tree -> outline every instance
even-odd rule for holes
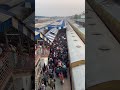
[[[78,15],[76,13],[74,16],[74,19],[78,19]]]

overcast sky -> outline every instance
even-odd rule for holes
[[[79,14],[84,11],[85,11],[85,0],[35,0],[35,12],[36,16],[70,16],[75,14]]]

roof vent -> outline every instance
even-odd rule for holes
[[[79,48],[82,46],[78,45],[75,47]]]
[[[103,35],[100,33],[94,33],[91,35]]]
[[[92,17],[85,17],[88,19],[92,19]]]
[[[76,41],[78,40],[73,40]]]
[[[95,23],[92,23],[90,24],[87,25],[93,26],[97,24]]]
[[[110,49],[110,48],[106,46],[103,46],[99,48],[99,50],[104,51],[109,51]]]

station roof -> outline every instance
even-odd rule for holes
[[[34,32],[35,30],[35,21],[33,21],[35,17],[35,13],[34,12],[24,20],[23,23],[25,23],[28,27],[30,29]]]
[[[26,23],[33,22],[33,21],[35,17],[35,13],[34,11],[31,15],[26,18],[23,22]]]
[[[46,37],[52,42],[53,42],[58,32],[58,29],[56,28],[54,28],[52,29],[45,34]]]
[[[4,14],[0,12],[0,18],[1,16],[0,22],[3,22],[11,18],[12,17],[6,14]]]
[[[7,1],[3,4],[10,6],[11,7],[16,5],[20,3],[26,1],[24,0],[10,0],[8,1]]]
[[[21,6],[19,5],[9,10],[9,12],[11,12],[15,14],[17,18],[22,19],[22,20],[26,18],[27,18],[29,11],[29,9]]]
[[[40,33],[36,31],[35,30],[35,35],[38,35]]]

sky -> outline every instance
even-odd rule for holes
[[[75,14],[79,14],[84,11],[85,11],[85,0],[35,0],[35,15],[38,16],[70,16]]]

